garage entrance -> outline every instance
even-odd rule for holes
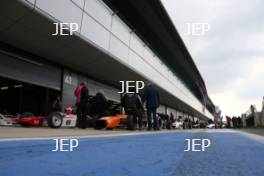
[[[60,95],[60,91],[31,84],[27,83],[6,78],[0,77],[0,109],[4,110],[14,115],[18,113],[28,112],[32,112],[35,115],[41,115],[45,116],[49,114],[50,111],[51,113],[52,107],[52,102]]]
[[[13,50],[9,50],[0,48],[0,109],[4,110],[14,115],[17,113],[31,112],[35,115],[46,115],[50,112],[52,103],[61,93],[61,76],[62,72],[60,67],[54,66],[48,63],[37,57],[21,51]]]

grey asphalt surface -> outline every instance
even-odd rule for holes
[[[249,133],[259,135],[264,136],[264,128],[244,128],[242,129],[237,129],[240,131]]]

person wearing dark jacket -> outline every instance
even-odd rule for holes
[[[156,111],[159,106],[160,102],[160,98],[159,93],[157,89],[154,85],[150,84],[149,83],[144,92],[143,101],[144,102],[146,102],[147,113],[148,119],[148,130],[152,130],[150,129],[154,128],[154,130],[159,130],[156,114]],[[152,125],[152,118],[154,123]]]
[[[124,94],[121,100],[121,104],[123,108],[124,106],[125,112],[128,116],[127,121],[128,119],[127,125],[129,130],[134,130],[137,123],[138,121],[139,130],[143,129],[142,128],[142,114],[144,110],[143,105],[141,99],[141,98],[138,94],[134,93],[128,93]]]
[[[241,128],[242,126],[242,120],[240,116],[237,118],[237,128]]]
[[[100,116],[100,117],[105,115],[107,108],[107,99],[106,99],[102,90],[101,90],[92,98],[91,103],[91,114],[93,115]]]
[[[61,99],[60,96],[57,96],[56,100],[53,101],[52,106],[52,111],[61,111],[62,107]]]
[[[172,124],[175,120],[174,121],[174,116],[172,112],[170,114],[170,121]]]
[[[89,113],[89,93],[88,89],[84,83],[83,86],[81,90],[80,99],[80,105],[81,115],[79,120],[78,127],[84,129],[87,127],[86,120],[87,116]]]
[[[237,118],[235,116],[232,118],[233,128],[237,128]]]
[[[91,115],[93,118],[93,124],[95,127],[96,121],[97,119],[105,115],[106,115],[107,107],[107,100],[104,95],[104,92],[102,90],[98,90],[100,91],[91,99],[91,106],[90,111]]]
[[[231,128],[231,118],[228,116],[226,116],[227,126],[227,128]]]

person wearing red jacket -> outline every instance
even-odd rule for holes
[[[89,103],[89,92],[87,87],[84,82],[81,82],[76,88],[74,93],[76,97],[77,113],[77,127],[84,129],[87,127],[86,120],[87,116],[89,113],[90,106]]]

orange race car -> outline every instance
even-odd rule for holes
[[[112,129],[120,127],[125,127],[128,122],[127,123],[128,118],[127,118],[128,116],[124,114],[116,114],[118,115],[108,116],[102,117],[97,120],[96,119],[95,128],[97,129],[101,129],[105,128],[108,129]]]

